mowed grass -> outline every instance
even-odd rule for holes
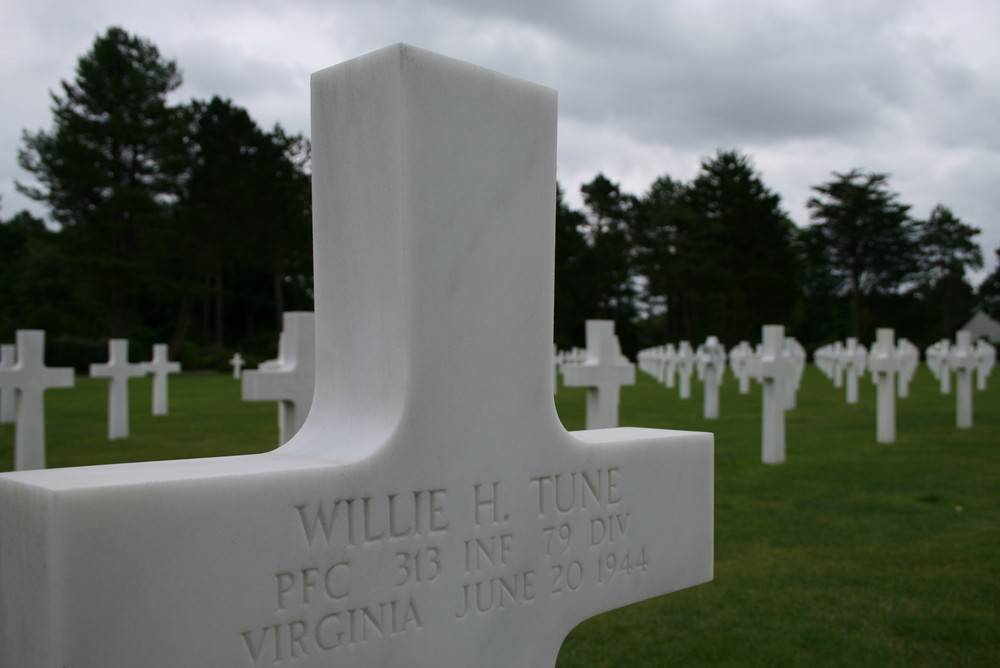
[[[908,399],[898,400],[897,443],[886,446],[875,443],[874,387],[864,378],[859,405],[846,405],[843,392],[810,365],[798,397],[798,407],[787,414],[787,463],[775,467],[760,463],[760,386],[754,385],[749,395],[740,395],[730,375],[723,384],[720,420],[701,418],[701,386],[694,382],[693,397],[685,402],[641,372],[634,387],[623,388],[620,422],[627,425],[715,432],[715,580],[711,583],[615,610],[585,622],[568,636],[559,658],[559,668],[645,666],[1000,666],[1000,389],[975,392],[975,428],[955,429],[955,395],[942,396],[926,367],[920,368]],[[150,416],[150,379],[131,380],[131,437],[114,442],[106,440],[107,382],[78,377],[76,389],[47,392],[48,465],[52,467],[260,452],[272,449],[277,439],[275,403],[240,401],[240,384],[226,375],[184,375],[171,377],[170,416]],[[584,390],[561,387],[555,401],[567,429],[584,428]],[[0,470],[12,469],[14,426],[0,424]]]

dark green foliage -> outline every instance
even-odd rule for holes
[[[856,169],[844,174],[834,173],[835,180],[812,188],[819,194],[808,201],[813,221],[814,248],[822,252],[821,262],[840,295],[849,295],[852,334],[859,338],[883,323],[875,323],[865,310],[865,300],[875,294],[890,294],[900,292],[917,273],[918,261],[915,226],[909,215],[909,206],[899,202],[897,194],[889,190],[887,175],[863,172]]]
[[[660,338],[699,341],[713,333],[728,345],[758,336],[762,324],[778,322],[793,326],[799,298],[799,257],[793,244],[796,229],[780,207],[780,197],[765,187],[748,158],[735,151],[719,151],[715,157],[703,159],[700,172],[690,185],[662,177],[656,180],[638,207],[635,226],[640,271],[648,287],[650,302],[666,310],[661,326],[666,326]]]
[[[52,337],[63,335],[94,341],[123,336],[147,346],[156,341],[170,341],[172,354],[215,367],[236,348],[260,356],[274,344],[284,310],[312,310],[312,272],[308,146],[301,136],[289,135],[277,126],[269,132],[260,129],[245,110],[219,98],[170,107],[166,97],[182,83],[177,64],[162,57],[154,45],[119,28],[110,28],[79,61],[74,82],[62,82],[61,93],[53,96],[54,127],[49,131],[25,132],[20,164],[38,180],[34,185],[17,184],[21,191],[46,205],[59,230],[52,232],[23,212],[0,226],[0,275],[8,292],[0,309],[0,336],[11,340],[15,329],[42,328]]]
[[[994,270],[984,281],[979,288],[977,296],[985,312],[989,315],[1000,320],[1000,246],[995,250],[997,258],[997,266]]]
[[[39,181],[40,186],[18,186],[23,193],[48,205],[52,218],[63,226],[61,245],[73,258],[71,279],[77,299],[87,304],[92,318],[110,335],[120,337],[136,333],[135,302],[151,297],[144,281],[134,279],[152,273],[144,251],[152,240],[150,230],[162,224],[171,197],[175,196],[176,179],[165,168],[176,125],[173,111],[166,104],[166,96],[180,85],[181,78],[175,62],[162,59],[155,45],[112,27],[79,62],[74,83],[62,82],[62,95],[53,94],[54,130],[23,133],[25,148],[19,153],[19,163]]]

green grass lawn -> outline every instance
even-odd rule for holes
[[[742,397],[730,375],[723,386],[720,420],[702,420],[699,384],[687,402],[639,372],[637,386],[622,389],[621,424],[708,431],[716,433],[716,541],[714,582],[607,613],[582,624],[568,638],[559,657],[559,668],[645,666],[1000,666],[1000,388],[975,393],[975,426],[971,431],[955,429],[955,395],[942,396],[925,366],[919,370],[908,399],[898,401],[897,443],[876,445],[874,387],[863,379],[860,404],[847,406],[842,391],[810,366],[795,409],[787,417],[787,463],[776,467],[760,464],[760,388]],[[171,377],[170,416],[150,416],[150,379],[131,381],[131,438],[112,442],[106,439],[107,382],[78,377],[76,389],[47,392],[48,463],[50,467],[259,452],[274,448],[277,438],[275,403],[240,402],[240,383],[225,375],[186,375]],[[568,429],[584,428],[584,390],[562,387],[555,400]],[[12,468],[13,426],[0,424],[0,471]]]

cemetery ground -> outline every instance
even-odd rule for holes
[[[926,365],[918,369],[909,398],[897,401],[897,443],[882,446],[875,442],[875,388],[866,377],[860,384],[860,404],[846,405],[843,393],[810,364],[798,395],[798,408],[787,414],[787,462],[777,467],[760,463],[760,386],[741,396],[730,374],[722,385],[720,420],[703,420],[699,382],[685,402],[641,372],[634,387],[623,387],[619,421],[624,425],[715,432],[715,580],[711,583],[606,613],[577,627],[562,646],[559,668],[629,666],[1000,666],[1000,382],[994,377],[988,390],[975,393],[975,426],[970,430],[955,429],[955,394],[942,396]],[[264,452],[277,444],[276,404],[240,401],[240,384],[228,375],[184,374],[170,378],[170,415],[150,415],[151,379],[130,381],[131,437],[107,440],[107,382],[78,376],[76,388],[46,392],[48,467]],[[568,429],[584,429],[584,389],[560,387],[555,402]],[[14,426],[0,424],[0,471],[13,468]]]

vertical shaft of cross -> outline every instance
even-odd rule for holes
[[[784,384],[788,382],[787,373],[783,370],[782,349],[784,338],[784,327],[780,325],[767,325],[763,327],[762,355],[760,361],[760,376],[762,384],[763,405],[762,426],[762,462],[772,464],[784,463],[785,458],[785,419],[784,410],[786,399]]]
[[[956,408],[956,426],[961,429],[970,429],[973,425],[973,408],[972,375],[975,365],[970,331],[961,330],[956,333],[956,342],[950,353],[949,365],[955,372]]]
[[[896,410],[895,406],[896,392],[895,372],[899,371],[894,339],[894,330],[890,328],[878,328],[877,333],[877,340],[871,355],[870,366],[877,388],[877,443],[893,443],[896,439]]]
[[[317,363],[316,402],[331,408],[306,420],[308,430],[315,419],[327,425],[345,423],[354,434],[342,456],[360,456],[383,441],[403,422],[418,414],[446,416],[420,426],[437,432],[472,408],[480,390],[506,398],[489,419],[509,423],[540,412],[557,422],[548,379],[551,353],[554,237],[549,223],[555,200],[554,174],[556,103],[555,91],[499,76],[435,54],[413,58],[414,49],[406,46],[365,56],[364,67],[351,62],[313,74],[313,212],[315,220],[316,295]],[[471,318],[461,304],[489,304],[484,313]],[[502,372],[493,374],[491,360],[503,359]],[[418,262],[433,255],[439,262]],[[538,241],[525,247],[525,237]]]

